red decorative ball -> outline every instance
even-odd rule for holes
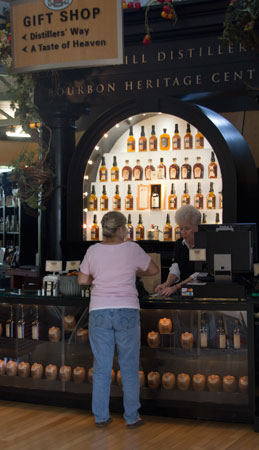
[[[139,2],[135,2],[135,8],[136,10],[140,10],[141,8],[141,3]]]
[[[171,9],[168,5],[164,5],[166,6],[163,6],[163,11],[166,11],[164,12],[169,13]]]
[[[150,45],[151,41],[151,38],[149,34],[146,34],[142,42],[144,45]]]
[[[128,8],[134,8],[134,5],[132,1],[128,2]]]
[[[158,2],[163,3],[164,3],[165,0],[158,0]]]

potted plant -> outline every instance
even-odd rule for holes
[[[225,17],[222,39],[228,44],[236,42],[242,43],[247,49],[257,52],[259,52],[259,0],[231,0],[228,6]]]

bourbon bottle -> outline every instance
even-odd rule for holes
[[[126,240],[128,240],[133,241],[134,237],[134,229],[132,224],[131,215],[132,214],[128,214],[128,218],[126,228],[127,226],[127,233]]]
[[[160,209],[160,194],[159,187],[158,185],[154,185],[153,187],[152,185],[151,196],[151,202],[150,207],[152,210],[156,209]]]
[[[203,134],[199,131],[198,130],[195,136],[195,149],[204,149],[204,138]]]
[[[163,132],[160,136],[160,150],[169,150],[170,148],[170,137],[168,133],[167,135],[167,129],[165,128],[164,127]]]
[[[175,124],[175,128],[174,133],[172,140],[172,149],[175,150],[180,150],[181,148],[181,138],[179,133],[178,124]]]
[[[144,228],[142,220],[142,216],[143,215],[139,214],[139,219],[138,224],[136,228],[136,238],[137,242],[139,240],[144,240],[145,229]]]
[[[184,149],[192,149],[193,147],[193,137],[191,133],[190,125],[191,124],[187,123],[186,133],[184,137]]]
[[[214,193],[214,186],[213,188],[214,183],[212,181],[210,184],[210,188],[209,192],[207,196],[207,209],[215,209],[216,207],[216,195]]]
[[[127,160],[125,161],[125,165],[122,169],[122,179],[125,181],[131,181],[132,179],[132,169],[129,165],[129,160]]]
[[[203,195],[201,189],[201,183],[198,183],[197,192],[195,195],[194,200],[194,205],[196,209],[203,209],[204,200]]]
[[[172,183],[171,188],[171,193],[168,197],[168,209],[171,210],[176,210],[177,208],[177,195],[175,194],[175,190],[174,183]]]
[[[223,196],[222,192],[223,191],[219,192],[219,208],[222,209],[223,207]]]
[[[186,183],[184,183],[184,192],[181,198],[181,206],[189,205],[190,203],[190,196],[188,192],[188,184]]]
[[[127,139],[127,152],[135,152],[135,139],[133,133],[133,128],[134,127],[130,126],[129,133],[129,137]]]
[[[116,156],[113,156],[113,165],[111,169],[111,181],[116,182],[120,181],[119,180],[119,169],[117,165],[117,161]]]
[[[102,182],[107,182],[108,180],[108,172],[105,161],[105,157],[102,157],[101,164],[99,171],[99,181]]]
[[[145,133],[144,126],[141,126],[141,133],[138,143],[139,152],[142,152],[147,151],[147,138],[145,137]]]
[[[32,339],[35,340],[39,340],[40,338],[40,331],[39,314],[38,307],[36,304],[35,309],[35,315],[34,319],[32,323]]]
[[[100,210],[103,211],[108,211],[108,203],[109,203],[107,194],[106,190],[106,186],[104,184],[103,188],[102,195],[100,199]]]
[[[201,222],[202,224],[206,224],[207,222],[207,214],[205,213],[202,214],[202,218]]]
[[[169,178],[172,180],[179,179],[180,171],[178,164],[176,163],[177,159],[175,158],[173,158],[173,163],[169,168]]]
[[[25,325],[24,314],[23,305],[20,305],[20,317],[17,323],[17,338],[20,339],[24,339],[25,337]]]
[[[99,241],[99,227],[97,223],[97,216],[98,215],[94,214],[93,221],[93,223],[91,227],[91,241]]]
[[[180,228],[179,225],[176,225],[174,229],[174,239],[175,241],[179,239],[181,236]]]
[[[204,167],[202,163],[200,162],[201,158],[199,157],[197,157],[196,160],[196,162],[193,167],[193,178],[196,179],[202,179],[204,175]]]
[[[96,211],[98,207],[98,201],[95,190],[95,186],[93,184],[91,194],[89,198],[89,211]]]
[[[140,166],[140,161],[138,158],[136,161],[136,164],[133,169],[133,179],[136,181],[141,181],[143,178],[143,169],[141,165]]]
[[[216,213],[215,220],[215,224],[219,224],[220,222],[220,218],[219,213]]]
[[[166,167],[164,163],[162,162],[164,161],[163,158],[160,158],[160,162],[158,166],[157,167],[157,178],[160,179],[166,179]]]
[[[166,222],[164,227],[163,230],[163,240],[166,241],[172,241],[172,227],[170,221],[170,217],[168,213],[166,217]]]
[[[155,131],[155,125],[152,125],[152,129],[150,138],[149,139],[149,151],[157,151],[157,137]]]
[[[151,174],[155,172],[155,168],[152,164],[152,159],[150,159],[148,160],[148,164],[145,168],[145,178],[146,180],[150,180],[152,179],[152,175]]]
[[[217,165],[215,161],[215,155],[213,151],[211,153],[211,161],[208,167],[208,177],[211,179],[216,179],[217,177]]]
[[[15,337],[14,336],[14,325],[13,312],[13,308],[11,304],[10,307],[10,315],[9,319],[7,319],[5,326],[5,336],[11,338]]]
[[[112,207],[113,211],[120,211],[121,209],[121,198],[119,194],[119,185],[116,185],[115,191],[115,195],[113,196],[112,203]]]
[[[133,198],[131,190],[131,186],[129,185],[128,185],[128,190],[127,194],[125,198],[125,210],[133,210]]]
[[[188,163],[189,159],[188,157],[185,157],[184,160],[185,161],[183,165],[181,167],[181,178],[184,179],[191,179],[191,165]]]

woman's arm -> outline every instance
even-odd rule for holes
[[[157,274],[159,270],[158,266],[151,260],[147,269],[145,270],[147,271],[142,271],[141,269],[137,270],[136,275],[136,276],[140,277],[145,276],[152,276]]]
[[[90,275],[85,274],[81,272],[79,272],[78,277],[78,284],[81,285],[91,285],[93,280],[92,276]]]

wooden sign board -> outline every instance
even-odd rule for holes
[[[69,68],[123,64],[122,1],[120,0],[18,0],[11,3],[13,72],[24,72],[46,70],[57,68]]]

